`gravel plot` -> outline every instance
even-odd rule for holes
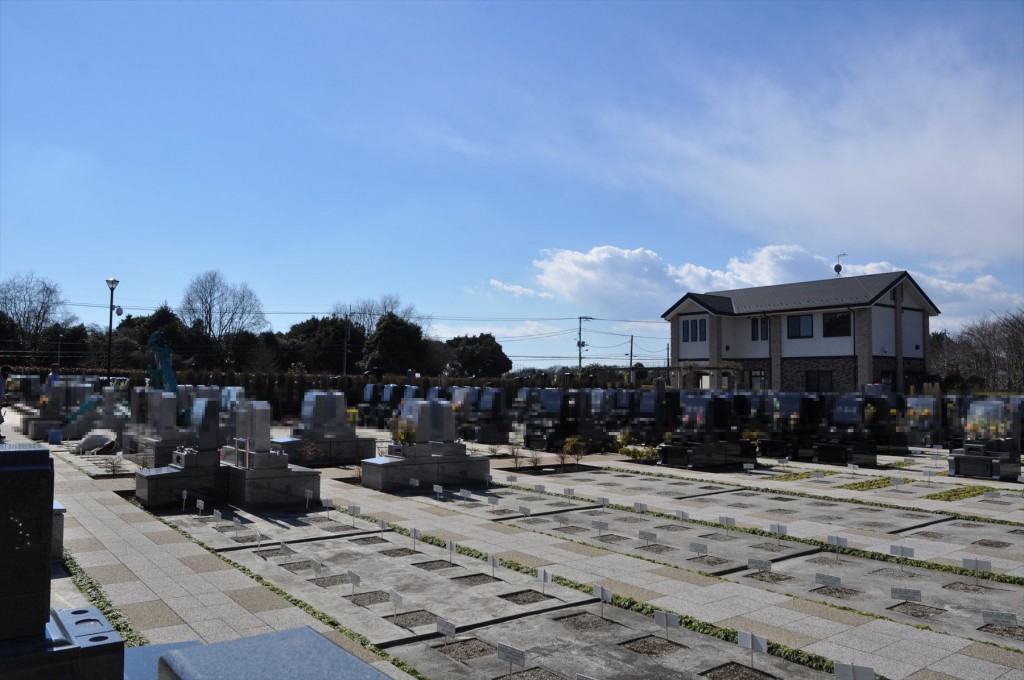
[[[982,593],[992,590],[992,588],[978,584],[959,582],[954,582],[943,586],[943,588],[961,592]]]
[[[799,511],[797,510],[785,508],[772,508],[767,511],[774,514],[790,515],[799,513]]]
[[[339,575],[334,575],[310,579],[308,581],[322,588],[327,588],[333,586],[345,584],[349,583],[347,574],[337,574]]]
[[[572,615],[556,619],[555,620],[565,625],[574,630],[581,631],[587,631],[602,628],[613,624],[612,622],[600,616],[587,612]]]
[[[596,537],[598,541],[599,540],[606,543],[616,543],[624,541],[631,540],[626,537],[621,536],[613,534],[606,534],[604,535],[600,535]]]
[[[411,555],[420,554],[420,552],[409,548],[399,547],[401,548],[387,549],[389,550],[378,551],[378,554],[388,557],[403,557]]]
[[[655,543],[648,545],[642,546],[638,548],[640,550],[657,554],[662,554],[675,551],[678,549],[668,546]]]
[[[999,626],[991,624],[987,624],[977,629],[994,635],[1011,638],[1019,641],[1024,642],[1024,627],[1019,626],[1015,627],[1003,626]]]
[[[689,561],[701,564],[707,566],[719,566],[728,562],[729,560],[709,555],[702,555],[695,558],[690,558]]]
[[[871,521],[867,522],[862,522],[858,525],[860,526],[868,528],[882,529],[891,527],[892,525],[882,522],[878,522]]]
[[[678,524],[668,524],[664,525],[660,525],[653,528],[661,531],[672,532],[676,532],[689,530],[692,528],[690,527]]]
[[[237,528],[232,524],[222,526],[218,526],[214,527],[215,531],[222,533],[234,532],[238,531],[243,530],[247,527],[247,523],[243,523],[241,527]]]
[[[797,500],[796,498],[785,496],[777,496],[773,497],[770,497],[769,500],[781,502],[793,502]]]
[[[307,569],[311,569],[311,560],[300,560],[294,562],[284,563],[277,565],[291,573],[295,573],[301,570]]]
[[[479,502],[473,501],[469,501],[460,504],[461,507],[468,508],[476,508],[482,504]]]
[[[737,503],[728,504],[727,507],[743,509],[749,509],[747,508],[757,507],[753,504],[741,502]]]
[[[437,651],[457,661],[464,661],[496,653],[495,648],[486,642],[474,638],[467,640],[460,640],[452,643],[439,646],[432,648]]]
[[[677,481],[675,482],[671,482],[670,485],[675,486],[688,486],[692,483],[688,482],[681,481]]]
[[[436,623],[437,616],[425,610],[416,610],[411,612],[401,613],[396,616],[386,616],[384,619],[397,626],[409,629],[420,626]]]
[[[560,527],[554,530],[565,533],[570,534],[582,533],[588,531],[586,528],[573,525],[565,525],[567,526]]]
[[[343,598],[357,605],[365,607],[371,605],[389,602],[390,598],[388,593],[383,591],[371,591],[363,593],[359,593],[347,596]]]
[[[250,532],[245,533],[240,535],[236,534],[232,539],[234,542],[242,544],[259,543],[268,540],[269,537],[261,534],[254,534]]]
[[[518,499],[523,502],[533,502],[545,500],[545,497],[541,496],[525,496]]]
[[[554,502],[545,504],[550,507],[570,507],[571,503],[567,501],[558,501]]]
[[[614,477],[623,478],[630,478],[634,476],[631,474],[623,473],[613,474]]]
[[[619,487],[624,485],[622,483],[614,482],[603,482],[598,484],[598,486],[605,487]]]
[[[1008,501],[997,500],[993,499],[984,499],[978,502],[1000,505],[1011,505],[1012,503]]]
[[[634,524],[649,521],[641,517],[628,516],[619,519],[620,522]]]
[[[917,578],[917,575],[911,572],[895,568],[887,567],[869,572],[873,575],[879,575],[891,578],[902,579],[910,579]]]
[[[388,541],[378,536],[369,536],[354,539],[350,539],[350,542],[360,545],[370,545],[374,544],[387,543]]]
[[[814,501],[807,504],[811,506],[822,507],[832,507],[838,505],[835,503],[824,501]]]
[[[977,541],[973,542],[973,544],[978,545],[989,548],[998,548],[998,549],[1010,547],[1012,544],[1008,542],[992,540],[988,539],[984,539]]]
[[[212,516],[201,516],[194,518],[197,521],[205,523],[216,521],[216,518]]]
[[[534,525],[536,524],[547,523],[551,521],[551,520],[544,518],[531,518],[529,519],[522,520],[523,523]]]
[[[721,533],[711,533],[709,534],[700,535],[700,538],[707,539],[705,540],[720,542],[725,541],[734,540],[738,537],[727,534]]]
[[[900,517],[911,519],[923,519],[928,518],[928,516],[914,513],[901,513]]]
[[[597,516],[609,514],[609,511],[599,510],[589,510],[581,513],[590,516]]]
[[[858,507],[853,510],[857,512],[878,513],[883,511],[879,508],[868,507]]]
[[[930,618],[945,612],[945,609],[932,607],[918,603],[908,602],[904,602],[888,608],[890,610],[895,611],[918,618]]]
[[[758,581],[772,583],[777,583],[789,580],[793,577],[775,572],[754,572],[756,573],[749,574],[745,577]]]
[[[505,515],[514,514],[515,510],[500,508],[498,509],[490,510],[489,513],[493,515]]]
[[[465,585],[472,586],[490,583],[502,580],[486,574],[479,573],[463,576],[455,577],[450,580],[460,585]]]
[[[954,522],[950,525],[961,528],[978,528],[984,525],[980,524],[960,521],[961,522]]]
[[[860,594],[860,591],[848,588],[842,587],[823,586],[810,591],[818,594],[839,599],[849,599],[858,594]]]
[[[618,644],[619,646],[644,655],[657,657],[664,656],[687,647],[666,639],[652,635],[649,635],[638,639]]]
[[[711,680],[775,680],[776,676],[734,662],[730,662],[700,674]]]
[[[741,492],[737,492],[733,495],[737,496],[750,497],[759,495],[758,492],[747,491],[743,491]]]
[[[726,488],[724,487],[717,486],[711,485],[706,485],[704,486],[700,486],[699,489],[704,490],[720,490]]]
[[[346,530],[351,529],[351,525],[342,524],[335,521],[327,521],[315,525],[316,528],[326,532],[333,532],[338,533]]]
[[[284,555],[279,547],[272,548],[262,549],[254,551],[254,554],[264,559],[271,557],[276,557]]]
[[[817,515],[809,518],[810,520],[818,522],[827,523],[833,522],[842,519],[842,518],[838,516],[828,515]]]
[[[312,515],[299,518],[303,522],[312,524],[317,523],[331,521],[326,515]]]
[[[1016,534],[1024,534],[1024,529],[1014,529],[1010,531],[1007,533]]]
[[[943,540],[946,535],[938,532],[930,531],[921,531],[916,533],[912,534],[913,537],[918,537],[931,540]]]
[[[426,571],[433,571],[446,569],[461,566],[452,564],[444,560],[432,560],[430,561],[416,563],[412,565]]]
[[[751,547],[755,549],[763,550],[774,553],[784,552],[787,548],[777,543],[770,543],[766,542],[752,546]]]
[[[812,558],[811,558],[806,561],[817,564],[831,564],[835,565],[841,562],[841,560],[837,560],[835,556],[827,555],[824,555]]]
[[[552,597],[533,590],[525,590],[498,596],[500,598],[519,605],[526,605],[544,601],[548,599],[553,599]]]
[[[501,676],[498,680],[563,680],[562,676],[546,670],[542,668],[537,667],[513,673],[513,674]]]

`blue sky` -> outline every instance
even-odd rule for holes
[[[0,6],[0,280],[29,269],[60,284],[82,322],[105,325],[109,275],[121,280],[115,299],[132,314],[179,302],[190,278],[211,268],[257,291],[275,331],[355,300],[393,293],[417,307],[435,337],[492,331],[518,365],[575,364],[577,316],[585,315],[586,360],[624,361],[631,333],[639,360],[663,362],[668,330],[659,315],[684,293],[830,277],[838,252],[848,274],[907,268],[943,311],[932,328],[947,328],[1024,306],[1024,2],[458,2],[3,2]]]

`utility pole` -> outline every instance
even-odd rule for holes
[[[343,348],[343,376],[347,376],[347,365],[348,347],[350,336],[350,319],[351,305],[349,305],[345,316],[345,332]]]
[[[628,370],[629,382],[631,386],[634,381],[633,364],[633,343],[634,337],[632,334],[630,337],[630,346],[629,361]]]
[[[578,368],[582,369],[582,353],[583,349],[586,344],[582,339],[582,321],[585,320],[592,321],[594,318],[587,316],[581,316],[577,318],[579,323],[577,344],[578,350]]]

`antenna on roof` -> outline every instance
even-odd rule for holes
[[[841,258],[848,255],[845,253],[840,253],[836,255],[837,261],[833,268],[836,274],[837,278],[842,277],[842,266],[840,262]]]

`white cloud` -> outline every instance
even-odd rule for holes
[[[496,279],[491,279],[490,282],[491,287],[499,291],[512,294],[516,297],[531,297],[535,296],[544,297],[551,297],[546,293],[539,294],[533,289],[519,285],[513,284],[508,284]]]
[[[606,318],[644,320],[657,319],[663,311],[687,292],[703,292],[831,278],[834,259],[813,253],[798,245],[770,245],[730,258],[724,268],[716,269],[692,263],[670,264],[649,248],[625,249],[613,246],[597,246],[585,252],[569,250],[547,250],[533,263],[537,270],[535,292],[576,306],[581,313]],[[982,275],[970,280],[960,279],[956,270],[945,273],[922,272],[886,261],[858,262],[846,257],[843,262],[843,275],[852,276],[907,269],[942,312],[934,324],[935,329],[956,328],[966,322],[1024,306],[1024,295],[1013,291],[993,275]],[[513,292],[523,286],[502,284]]]

